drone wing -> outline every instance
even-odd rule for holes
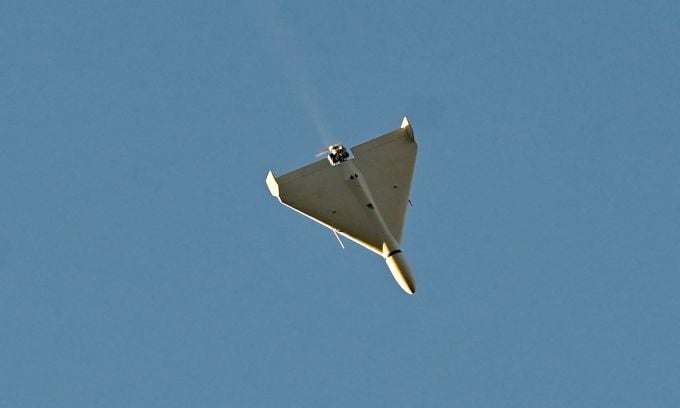
[[[401,243],[407,205],[409,200],[412,181],[417,153],[417,147],[412,128],[405,117],[401,128],[352,148],[355,157],[354,163],[361,171],[367,181],[376,204],[387,226],[395,239]]]
[[[384,237],[362,200],[358,200],[353,183],[347,183],[342,166],[331,166],[325,159],[276,178],[270,171],[267,178],[267,183],[271,192],[285,205],[301,213],[344,236],[377,253],[381,253]]]
[[[402,128],[351,148],[355,158],[341,165],[331,166],[327,160],[321,160],[276,178],[270,170],[266,181],[271,193],[284,204],[376,253],[382,255],[383,243],[388,241],[387,233],[380,223],[374,211],[379,211],[389,231],[398,242],[401,238],[417,150],[411,127],[405,119]],[[366,194],[356,176],[352,163],[364,178],[364,182],[373,197],[374,203],[367,203]]]

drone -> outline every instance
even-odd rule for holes
[[[412,127],[405,117],[400,128],[348,149],[339,143],[327,147],[327,160],[320,160],[283,175],[275,176],[270,170],[266,178],[266,183],[272,195],[284,205],[308,217],[332,231],[341,244],[340,235],[383,257],[395,281],[408,294],[415,294],[415,281],[401,247],[401,243],[417,153],[417,148]]]

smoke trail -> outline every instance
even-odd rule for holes
[[[326,146],[330,145],[333,141],[332,134],[329,130],[326,119],[321,110],[315,87],[310,83],[303,57],[299,53],[293,33],[275,14],[274,6],[263,1],[256,1],[255,5],[257,14],[267,36],[273,57],[280,66],[284,75],[293,88],[298,89],[302,97],[303,106],[313,123],[321,142]]]

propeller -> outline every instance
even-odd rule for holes
[[[336,153],[335,149],[345,149],[346,152],[349,149],[344,148],[344,146],[340,144],[333,144],[328,147],[324,150],[316,154],[317,158],[325,155],[334,154]]]

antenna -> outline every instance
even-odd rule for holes
[[[342,249],[345,249],[344,245],[341,240],[338,234],[336,229],[334,229],[332,230]]]

